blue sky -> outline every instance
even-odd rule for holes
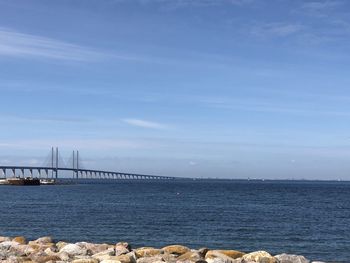
[[[73,149],[80,149],[86,167],[180,176],[239,178],[295,178],[318,179],[350,179],[350,80],[349,73],[350,5],[349,1],[225,0],[78,0],[74,1],[0,0],[0,116],[1,122],[0,163],[41,164],[52,146],[58,146],[67,157]]]

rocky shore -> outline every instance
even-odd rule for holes
[[[97,244],[84,242],[72,243],[67,243],[63,241],[56,242],[50,237],[43,237],[33,241],[28,241],[23,237],[0,237],[0,261],[4,263],[28,263],[35,262],[42,263],[46,262],[55,263],[65,262],[82,263],[162,263],[166,262],[171,263],[325,263],[318,261],[311,262],[303,256],[298,255],[282,254],[273,256],[264,251],[259,251],[248,253],[235,250],[214,250],[206,248],[193,249],[180,245],[171,245],[161,248],[146,247],[136,248],[132,248],[127,242],[121,242],[114,244]]]

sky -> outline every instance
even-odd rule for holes
[[[72,151],[78,149],[85,168],[185,177],[350,180],[350,2],[343,0],[143,0],[65,0],[55,1],[33,0],[0,0],[0,165],[18,164],[42,165],[52,146],[59,147],[63,158],[69,158]]]

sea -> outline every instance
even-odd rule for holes
[[[195,248],[207,247],[213,249],[233,249],[246,252],[265,250],[274,255],[282,253],[301,254],[311,260],[319,260],[337,262],[350,262],[350,182],[313,181],[200,180],[136,181],[119,180],[115,181],[88,181],[77,184],[70,184],[47,186],[0,186],[0,236],[25,236],[28,240],[50,235],[56,240],[63,240],[71,242],[84,241],[99,243],[114,243],[120,241],[127,241],[134,247],[148,246],[161,247],[171,244],[180,244]]]

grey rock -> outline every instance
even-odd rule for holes
[[[287,254],[283,253],[285,254],[276,255],[275,258],[278,259],[279,263],[310,263],[310,261],[303,256],[299,255]]]

